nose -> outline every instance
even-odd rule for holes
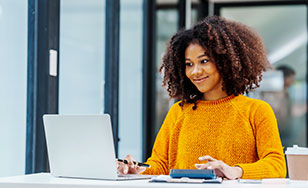
[[[192,72],[190,73],[194,76],[198,76],[202,74],[202,69],[199,65],[195,65],[193,68]]]

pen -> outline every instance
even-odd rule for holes
[[[151,166],[149,165],[144,163],[133,161],[134,165],[141,166],[149,168]],[[125,159],[117,159],[117,161],[122,162],[125,164],[128,164],[128,161]]]

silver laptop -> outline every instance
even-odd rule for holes
[[[131,175],[119,177],[117,173],[112,130],[110,116],[106,114],[102,115],[45,115],[43,116],[49,161],[50,167],[50,171],[53,176],[60,177],[83,178],[113,180],[140,179],[149,178],[152,176],[139,175],[129,176]]]

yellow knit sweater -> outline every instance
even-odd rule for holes
[[[192,109],[193,104],[185,104],[183,108],[177,103],[173,105],[168,113],[158,134],[152,152],[152,156],[148,159],[146,163],[152,166],[142,174],[169,174],[170,169],[195,169],[195,163],[202,163],[197,159],[202,156],[209,155],[214,158],[222,161],[231,166],[240,166],[243,170],[243,174],[242,178],[249,179],[277,178],[286,176],[286,165],[275,116],[270,106],[263,101],[249,98],[243,95],[235,96],[231,96],[215,101],[198,101],[196,110]]]

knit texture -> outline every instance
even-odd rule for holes
[[[186,104],[181,108],[178,103],[173,105],[168,113],[158,134],[152,152],[152,156],[148,159],[146,163],[152,165],[142,174],[169,174],[170,169],[195,169],[195,163],[203,163],[197,159],[202,156],[209,155],[214,158],[222,161],[231,166],[238,166],[242,168],[243,172],[242,178],[247,179],[278,178],[286,177],[286,164],[280,138],[276,119],[272,109],[266,102],[241,95],[235,97],[231,96],[215,101],[198,101],[196,110],[192,109],[193,104]]]

